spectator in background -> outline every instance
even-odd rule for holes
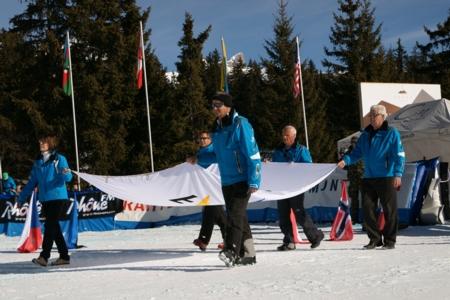
[[[210,241],[215,223],[219,226],[223,240],[225,240],[226,226],[226,215],[223,206],[219,205],[208,205],[203,208],[202,215],[202,223],[198,238],[193,241],[194,245],[198,246],[200,250],[205,251]],[[216,157],[210,135],[208,131],[200,131],[198,135],[198,142],[200,147],[196,155],[191,157],[187,158],[187,162],[194,164],[196,163],[204,168],[208,168],[211,164],[216,163]],[[225,244],[221,243],[217,247],[222,250]]]
[[[399,190],[401,186],[401,178],[404,170],[405,154],[398,130],[389,126],[386,120],[387,115],[386,108],[382,105],[373,105],[370,111],[370,123],[362,132],[353,150],[348,154],[344,155],[343,159],[338,163],[338,167],[343,168],[346,166],[351,165],[363,159],[364,163],[364,173],[362,184],[364,223],[369,238],[369,242],[363,249],[374,249],[381,246],[385,249],[394,249],[395,245],[398,228],[397,199],[396,190]],[[378,228],[376,211],[378,207],[378,199],[380,200],[383,210],[385,218],[385,225],[381,233]]]
[[[294,250],[296,248],[293,237],[293,228],[290,217],[291,209],[295,212],[296,220],[304,230],[306,237],[311,243],[311,248],[313,249],[319,246],[324,237],[323,232],[316,227],[311,218],[304,208],[304,193],[290,198],[277,201],[277,204],[279,216],[279,226],[284,236],[283,240],[283,244],[276,248],[280,251]],[[272,156],[272,162],[312,163],[312,159],[309,150],[304,146],[299,144],[296,138],[296,128],[290,125],[286,125],[282,131],[282,136],[283,144],[276,148]]]
[[[15,196],[16,194],[16,184],[14,180],[11,176],[9,176],[8,172],[3,172],[2,175],[2,182],[3,194],[8,195]]]
[[[363,161],[358,161],[357,163],[350,165],[346,167],[347,171],[347,177],[349,181],[349,195],[351,202],[351,218],[353,223],[359,223],[359,213],[360,205],[359,194],[361,190],[362,183],[362,179],[364,170]],[[358,138],[356,135],[351,138],[351,144],[345,154],[349,154],[355,148]]]
[[[23,204],[37,186],[38,188],[38,199],[42,205],[42,212],[45,218],[44,235],[42,250],[38,258],[33,259],[32,262],[41,266],[47,266],[50,256],[53,244],[55,241],[60,257],[51,263],[53,265],[65,265],[70,263],[70,257],[68,253],[68,249],[59,224],[59,217],[64,206],[64,201],[69,201],[66,183],[71,181],[72,177],[66,158],[62,155],[56,152],[57,140],[56,136],[52,135],[45,135],[39,139],[40,156],[34,162],[28,182],[20,194],[18,202]]]

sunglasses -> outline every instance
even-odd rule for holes
[[[219,109],[223,107],[224,105],[224,103],[220,102],[213,102],[212,105],[212,109]]]
[[[199,140],[206,140],[210,139],[210,137],[200,137]]]

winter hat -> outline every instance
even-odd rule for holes
[[[213,96],[211,100],[218,100],[224,103],[225,106],[229,107],[233,107],[232,96],[226,93],[222,92],[221,92],[219,93],[218,93],[214,96]]]

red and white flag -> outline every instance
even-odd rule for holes
[[[39,219],[39,215],[37,209],[37,198],[35,192],[32,192],[31,198],[28,209],[26,219],[19,244],[17,250],[22,253],[28,253],[33,252],[40,248],[42,244],[42,238],[41,225]]]
[[[143,82],[143,52],[144,54],[143,47],[141,38],[141,34],[139,37],[139,44],[137,56],[137,67],[136,71],[137,89],[138,89],[142,88]]]
[[[302,79],[301,68],[300,54],[299,50],[299,46],[298,37],[296,38],[297,50],[297,61],[295,65],[294,75],[293,88],[293,94],[294,98],[298,98],[301,92]]]
[[[341,186],[341,196],[337,213],[335,218],[333,222],[330,234],[330,240],[338,241],[351,240],[353,239],[353,231],[349,203],[347,195],[346,185],[345,181],[342,181]]]

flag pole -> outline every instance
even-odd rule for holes
[[[222,57],[222,61],[221,80],[221,86],[220,88],[223,92],[228,93],[229,93],[228,81],[227,76],[227,53],[225,44],[223,36],[221,38]]]
[[[140,21],[140,46],[142,50],[143,67],[144,77],[145,94],[146,98],[146,105],[147,111],[148,127],[149,135],[150,149],[151,167],[151,171],[154,172],[153,152],[152,147],[152,143],[151,124],[149,106],[148,92],[147,83],[146,69],[145,56],[144,46],[143,33],[142,21]]]
[[[67,42],[69,50],[69,70],[71,94],[72,104],[73,121],[74,125],[75,150],[76,154],[76,164],[77,172],[79,172],[79,165],[78,146],[77,135],[76,114],[75,107],[74,94],[73,83],[74,85],[72,73],[71,55],[70,44],[69,31],[67,31]],[[81,190],[80,179],[80,178],[77,174],[77,177],[78,189]]]
[[[299,48],[299,40],[297,35],[296,40],[297,54],[297,58],[300,70],[300,84],[302,103],[303,116],[305,135],[306,147],[309,149],[308,133],[307,128],[306,115],[305,108],[304,95],[303,88],[303,84],[301,68],[301,60]]]

